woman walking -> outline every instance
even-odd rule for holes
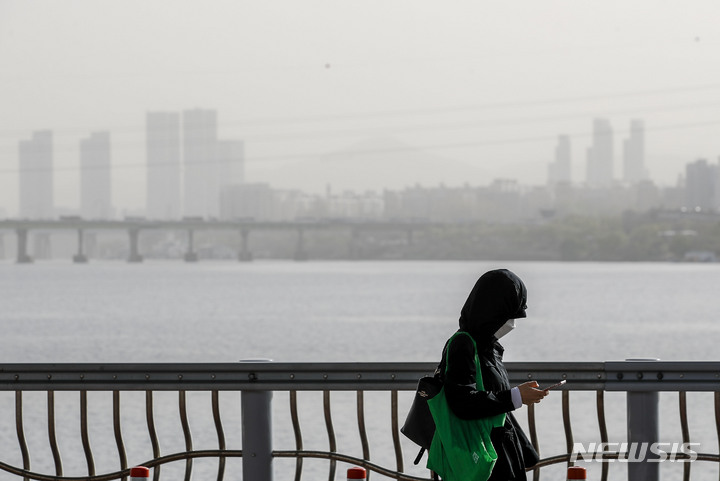
[[[453,415],[462,420],[486,419],[491,422],[487,425],[492,446],[486,446],[490,452],[494,451],[497,457],[489,466],[490,472],[477,476],[485,479],[465,479],[461,481],[526,481],[526,470],[537,464],[539,457],[513,415],[513,411],[527,405],[539,402],[547,395],[547,391],[539,389],[537,382],[531,381],[512,388],[502,359],[504,350],[498,340],[515,328],[515,320],[525,318],[527,294],[525,285],[517,275],[506,269],[488,271],[478,279],[462,309],[457,333],[446,343],[438,371],[443,380],[446,403]],[[430,452],[428,466],[450,481],[453,475],[441,471],[453,471],[453,458],[445,456],[445,461],[439,462],[438,452],[450,450],[449,446],[442,446],[442,435],[436,434]],[[437,432],[442,433],[445,420],[436,418]],[[479,456],[474,452],[469,458],[477,464]],[[454,444],[455,440],[446,439],[446,444]],[[445,469],[437,464],[446,464]],[[488,456],[494,457],[492,452]]]

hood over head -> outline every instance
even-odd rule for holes
[[[459,324],[460,329],[469,332],[477,342],[487,342],[493,339],[495,332],[509,319],[525,318],[527,306],[527,293],[525,285],[519,277],[507,269],[499,269],[486,272],[478,280],[469,295],[462,309]]]

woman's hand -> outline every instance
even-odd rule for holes
[[[539,389],[539,384],[535,381],[530,381],[519,385],[518,387],[521,395],[522,403],[528,405],[540,402],[548,393],[548,391]]]

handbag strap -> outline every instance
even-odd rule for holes
[[[418,465],[426,449],[425,447],[421,447],[418,454],[414,460],[413,463],[414,465]]]
[[[470,334],[464,331],[458,331],[448,340],[445,356],[445,370],[444,374],[446,375],[449,367],[449,358],[450,346],[452,342],[456,337],[461,336],[467,336],[471,340],[473,347],[474,353],[474,357],[476,369],[476,389],[479,391],[485,391],[482,379],[481,367],[476,343]]]

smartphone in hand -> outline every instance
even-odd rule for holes
[[[557,383],[543,388],[538,388],[541,390],[547,391],[561,386],[565,384],[566,384],[567,380],[563,380]]]

